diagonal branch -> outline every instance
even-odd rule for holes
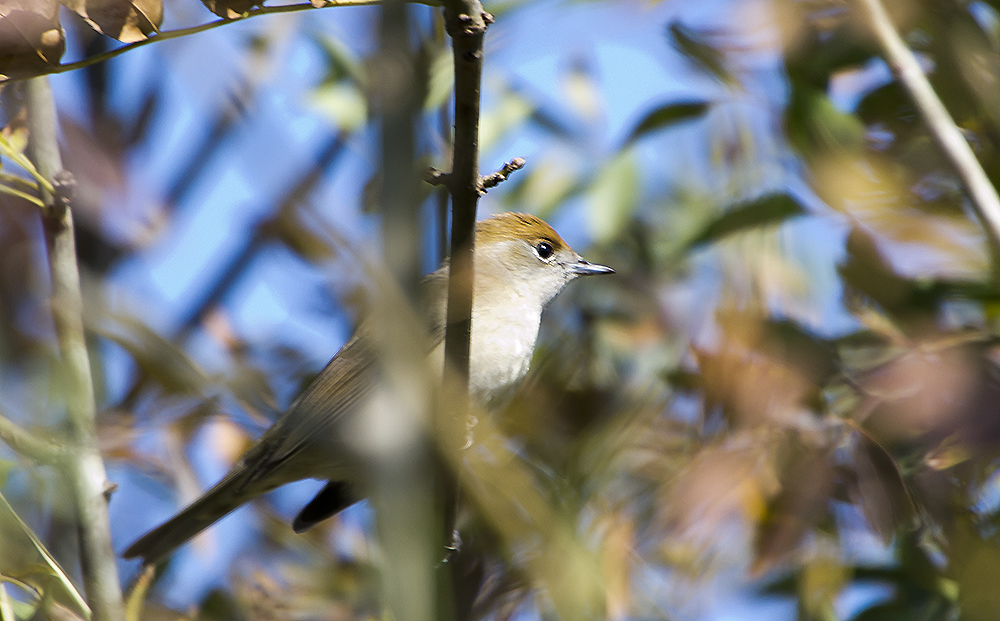
[[[31,76],[14,77],[0,80],[0,84],[51,74],[59,74],[93,65],[116,57],[130,51],[156,42],[178,38],[210,30],[256,16],[289,13],[332,7],[347,6],[369,6],[382,4],[383,0],[325,0],[319,7],[312,3],[294,4],[259,8],[245,13],[239,17],[231,19],[223,18],[195,26],[173,30],[159,32],[154,35],[72,63],[55,65]],[[441,6],[438,2],[431,0],[409,0],[415,3],[431,6]]]
[[[484,193],[490,188],[494,187],[507,180],[512,173],[522,168],[525,163],[525,159],[521,157],[517,157],[505,163],[501,169],[489,175],[485,176],[481,179],[481,189]]]
[[[905,44],[880,0],[857,0],[867,15],[871,27],[883,51],[885,58],[893,73],[909,93],[933,137],[955,169],[967,190],[973,207],[994,249],[994,257],[1000,256],[996,251],[1000,246],[1000,198],[962,133],[933,89],[913,53]]]

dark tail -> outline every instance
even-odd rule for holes
[[[208,527],[259,493],[259,489],[252,492],[242,489],[245,477],[229,476],[218,483],[190,505],[167,521],[146,534],[129,546],[121,555],[125,558],[143,557],[145,565],[155,563]]]
[[[330,481],[300,512],[294,520],[292,525],[294,532],[301,533],[318,523],[342,511],[359,500],[346,481]]]

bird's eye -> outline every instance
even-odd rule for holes
[[[549,242],[545,241],[540,241],[535,247],[536,252],[540,258],[547,259],[553,255],[554,251],[553,247]]]

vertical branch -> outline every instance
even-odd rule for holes
[[[80,544],[81,567],[88,599],[96,621],[122,621],[123,603],[115,556],[112,547],[106,495],[107,481],[104,465],[97,447],[94,394],[82,318],[82,300],[74,237],[72,213],[64,197],[45,194],[43,215],[50,268],[52,313],[61,356],[62,369],[68,385],[67,412],[72,444],[65,461],[66,471],[75,500]],[[30,155],[42,176],[55,182],[63,175],[56,130],[57,120],[54,101],[47,78],[31,79],[26,86],[30,136]]]
[[[447,185],[452,199],[450,262],[445,338],[445,390],[451,406],[446,419],[439,422],[437,430],[445,451],[458,451],[462,441],[457,432],[464,428],[469,414],[469,367],[474,281],[474,234],[478,200],[482,192],[479,162],[480,95],[485,31],[492,18],[483,8],[479,0],[444,0],[445,29],[452,39],[454,74],[454,136],[452,146],[452,168]],[[466,575],[465,584],[461,583],[463,571],[457,566],[438,573],[438,600],[450,599],[454,604],[453,610],[459,619],[469,617],[478,584],[475,574]],[[438,481],[438,497],[445,511],[444,525],[449,531],[453,526],[458,494],[457,479],[442,473],[446,468],[440,467]],[[454,555],[456,562],[468,561],[468,555]]]
[[[933,137],[958,174],[968,192],[973,208],[984,228],[994,250],[994,261],[1000,256],[1000,198],[962,133],[933,89],[913,53],[905,44],[880,0],[857,0],[867,15],[870,25],[892,71],[910,95]]]
[[[382,176],[380,186],[380,198],[383,211],[383,233],[388,267],[407,293],[411,301],[416,299],[418,286],[423,273],[420,247],[419,182],[415,167],[415,119],[420,110],[425,82],[419,75],[416,60],[410,46],[411,35],[406,3],[401,0],[391,0],[383,4],[380,25],[381,50],[376,61],[381,76],[373,81],[381,126]]]
[[[449,281],[445,349],[446,366],[454,377],[454,390],[467,394],[468,386],[473,280],[473,260],[474,232],[478,199],[481,193],[479,169],[479,145],[480,95],[483,54],[483,39],[488,24],[492,19],[483,9],[478,0],[446,0],[444,6],[446,30],[452,39],[455,79],[455,125],[452,169],[449,182],[452,198],[451,264]],[[462,407],[459,413],[463,421],[466,407]]]
[[[401,621],[447,621],[447,615],[440,614],[441,603],[435,596],[434,566],[443,554],[435,500],[436,470],[427,426],[430,410],[429,379],[424,372],[426,349],[418,321],[410,311],[417,299],[422,270],[419,175],[416,166],[416,131],[426,88],[426,69],[413,49],[408,5],[402,0],[387,0],[381,7],[379,27],[380,45],[371,69],[372,106],[380,125],[381,172],[379,189],[386,263],[393,281],[378,283],[371,315],[375,327],[370,332],[383,372],[377,392],[386,402],[367,408],[364,414],[372,424],[367,441],[376,443],[378,452],[372,462],[372,499],[379,538],[385,557],[385,600],[394,617]],[[406,295],[397,296],[397,284]]]
[[[450,195],[446,182],[435,190],[436,212],[437,265],[441,263],[449,254],[450,243],[449,234],[449,221],[448,212],[450,204]],[[441,137],[441,150],[440,159],[442,163],[452,160],[453,155],[452,146],[452,136],[451,113],[449,103],[446,99],[441,104],[437,112],[437,122]],[[448,37],[446,32],[443,14],[437,13],[434,20],[434,44],[444,51],[448,43]],[[442,165],[441,169],[447,169],[447,165]]]

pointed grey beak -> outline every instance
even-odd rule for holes
[[[615,273],[615,270],[609,267],[602,265],[591,263],[581,258],[574,264],[571,267],[572,272],[577,275],[587,275],[608,274]]]

